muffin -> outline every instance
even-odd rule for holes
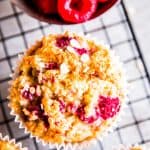
[[[139,146],[129,146],[127,147],[123,145],[118,148],[113,149],[116,150],[145,150],[143,147]]]
[[[18,64],[16,69],[14,78],[11,84],[9,97],[10,101],[10,106],[13,112],[17,115],[24,126],[32,135],[37,137],[46,143],[52,143],[56,144],[69,143],[73,144],[91,140],[102,136],[103,133],[116,121],[121,110],[126,97],[124,85],[124,76],[120,65],[117,59],[110,50],[95,41],[82,36],[77,35],[74,33],[66,32],[62,34],[54,34],[44,37],[27,51]]]
[[[129,150],[143,150],[142,147],[138,146],[132,146],[134,147],[130,147]]]
[[[3,139],[1,134],[0,133],[0,150],[27,150],[27,148],[23,148],[22,149],[21,144],[17,144],[16,145],[15,140],[11,140],[11,142],[8,137],[9,136],[5,136]]]

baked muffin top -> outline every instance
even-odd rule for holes
[[[125,99],[124,84],[124,78],[121,67],[116,58],[107,48],[99,44],[94,41],[81,36],[79,36],[73,33],[66,32],[63,34],[54,34],[45,37],[28,50],[19,63],[17,68],[15,77],[11,84],[10,93],[10,106],[13,110],[20,118],[24,125],[33,135],[38,137],[48,143],[76,143],[89,140],[99,136],[115,121]]]
[[[0,139],[0,150],[20,150],[19,147],[14,144],[7,141],[4,141]]]

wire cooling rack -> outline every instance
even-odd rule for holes
[[[22,142],[24,146],[28,146],[30,150],[48,150],[49,148],[41,144],[36,142],[35,139],[31,139],[28,134],[24,134],[24,130],[17,128],[20,126],[14,122],[14,117],[10,115],[10,111],[7,105],[8,101],[6,98],[8,94],[8,82],[10,79],[9,74],[13,71],[12,68],[16,63],[18,57],[18,53],[22,53],[24,49],[28,48],[36,40],[40,38],[44,35],[51,33],[59,33],[68,30],[76,32],[82,32],[85,34],[89,34],[95,37],[99,40],[103,40],[110,45],[110,47],[116,51],[117,55],[119,55],[123,63],[127,73],[127,79],[130,85],[130,90],[128,106],[125,110],[125,114],[119,124],[117,129],[112,133],[105,137],[102,142],[98,142],[94,147],[90,147],[86,149],[93,150],[111,150],[112,146],[116,146],[120,144],[124,144],[128,145],[135,144],[145,144],[150,149],[150,84],[150,78],[149,76],[141,54],[141,50],[137,41],[125,6],[123,1],[119,4],[114,7],[100,18],[94,20],[83,24],[71,26],[65,26],[51,25],[44,23],[38,21],[28,16],[14,6],[7,0],[0,0],[0,132],[4,135],[8,135],[12,138],[14,138],[18,141]]]

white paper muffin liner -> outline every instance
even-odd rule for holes
[[[144,145],[140,145],[140,146],[137,144],[133,145],[129,145],[127,146],[123,145],[115,146],[111,149],[114,150],[131,150],[131,148],[136,148],[137,147],[142,149],[140,150],[150,150],[150,148],[149,148]]]
[[[60,144],[54,143],[47,143],[43,140],[38,137],[33,135],[23,124],[23,123],[20,118],[19,115],[14,112],[10,106],[9,107],[11,108],[11,112],[10,114],[15,116],[15,122],[19,123],[19,128],[23,128],[25,133],[27,133],[29,134],[31,138],[35,138],[38,143],[40,142],[44,145],[48,145],[50,149],[56,147],[57,150],[64,148],[64,150],[80,150],[87,149],[88,146],[94,145],[98,142],[96,141],[101,141],[104,139],[102,138],[106,136],[110,133],[114,131],[113,130],[117,127],[118,122],[122,121],[121,120],[121,117],[124,113],[124,107],[126,107],[126,102],[128,101],[127,96],[128,90],[127,90],[128,88],[125,76],[126,76],[126,74],[124,70],[122,65],[123,65],[120,60],[119,56],[116,56],[114,51],[110,49],[109,45],[106,44],[102,41],[97,40],[97,39],[92,37],[88,34],[89,35],[85,35],[82,33],[77,34],[82,37],[87,39],[92,40],[97,44],[105,47],[110,50],[110,54],[112,58],[112,62],[113,60],[117,69],[117,67],[121,68],[122,72],[124,76],[124,77],[121,84],[123,85],[123,90],[126,96],[127,97],[123,100],[122,105],[120,111],[117,115],[114,121],[110,123],[112,124],[104,130],[98,137],[89,141],[85,141],[80,143],[74,143],[76,144],[68,143],[67,144],[65,143]],[[24,54],[20,55],[18,55],[18,60],[16,66],[13,67],[14,73],[9,76],[13,78],[11,79],[13,80],[9,82],[10,86],[11,86],[12,81],[13,81],[17,75],[19,70],[19,64],[22,59],[27,53],[25,51]],[[39,43],[40,42],[35,42],[37,43],[30,48],[32,49],[38,47]],[[9,97],[8,98],[9,100]]]
[[[20,149],[18,150],[28,150],[28,148],[24,147],[23,149],[22,144],[22,143],[19,142],[18,144],[18,142],[16,143],[15,139],[10,139],[8,135],[3,137],[1,133],[0,134],[0,140],[7,142],[14,145],[18,148]]]

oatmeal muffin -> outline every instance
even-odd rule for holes
[[[37,137],[47,143],[78,143],[90,140],[94,138],[99,137],[115,122],[125,100],[124,79],[122,70],[117,60],[107,48],[91,40],[73,33],[66,32],[62,34],[50,35],[45,37],[28,50],[18,65],[14,79],[11,84],[9,97],[10,101],[10,107],[20,119],[23,124],[31,134]]]
[[[11,142],[7,136],[3,138],[2,137],[1,133],[0,135],[0,150],[27,150],[27,148],[23,148],[22,149],[21,144],[16,144],[14,140],[11,140]]]

